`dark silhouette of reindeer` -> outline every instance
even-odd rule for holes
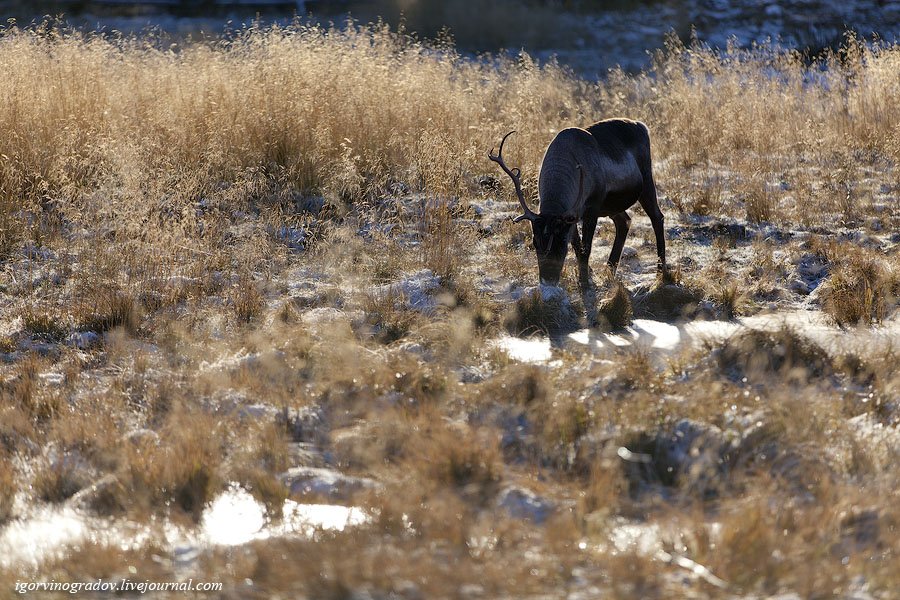
[[[655,234],[659,270],[665,272],[666,267],[663,216],[659,208],[652,174],[649,131],[643,123],[626,119],[610,119],[601,121],[587,128],[568,128],[559,132],[549,145],[543,157],[539,179],[539,214],[528,207],[522,191],[520,169],[507,167],[502,156],[503,145],[512,132],[505,135],[496,154],[491,151],[489,155],[513,181],[518,199],[525,213],[513,221],[530,220],[533,231],[533,243],[537,256],[540,281],[545,284],[558,285],[570,241],[578,261],[580,280],[584,286],[590,281],[589,258],[597,222],[600,217],[610,217],[615,225],[615,238],[608,261],[609,268],[615,273],[632,220],[625,211],[638,201],[650,218]],[[579,237],[577,226],[578,220],[583,226]]]

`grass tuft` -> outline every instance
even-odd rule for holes
[[[260,317],[265,306],[264,298],[255,283],[251,280],[245,280],[240,283],[232,290],[231,297],[231,303],[235,316],[239,323],[250,323]]]
[[[23,328],[33,336],[51,342],[58,342],[64,339],[69,331],[69,326],[60,315],[54,314],[51,310],[32,308],[25,311],[22,316],[23,320]]]
[[[427,438],[420,439],[420,445],[410,459],[423,476],[433,484],[454,489],[466,496],[476,498],[482,501],[486,500],[495,494],[502,476],[500,453],[494,438],[481,436],[467,428],[453,424],[443,424],[431,429]]]
[[[734,320],[737,316],[741,314],[743,306],[748,302],[745,293],[737,282],[733,281],[727,281],[715,284],[713,287],[713,292],[710,299],[715,303],[721,313],[723,318],[727,320]]]
[[[544,286],[540,286],[533,288],[527,289],[515,303],[512,309],[505,318],[505,327],[512,335],[533,335],[537,334],[552,335],[564,330],[574,328],[576,317],[574,310],[565,291],[560,288],[552,288]]]
[[[366,295],[364,302],[364,307],[366,314],[366,323],[377,341],[382,344],[389,344],[404,339],[422,320],[422,315],[415,310],[408,307],[406,296],[403,291],[393,286],[389,286],[382,292],[374,292]]]
[[[633,315],[632,299],[625,285],[616,279],[612,281],[610,294],[598,303],[597,310],[597,327],[604,331],[617,330],[627,327],[631,322]]]
[[[161,429],[158,441],[128,445],[119,469],[119,477],[128,495],[120,500],[133,514],[171,503],[197,521],[204,507],[221,486],[221,467],[223,459],[221,449],[223,425],[215,422],[208,416],[194,414],[183,409],[177,409],[169,413],[165,426]]]
[[[703,296],[701,292],[690,286],[679,283],[664,283],[671,280],[672,275],[663,275],[656,284],[648,288],[639,288],[634,295],[634,313],[638,316],[658,319],[666,321],[672,321],[684,318],[689,318],[698,312]]]
[[[839,325],[849,325],[870,324],[882,321],[892,313],[900,303],[900,275],[881,259],[853,249],[849,255],[839,258],[823,288],[820,296],[823,310]]]
[[[93,292],[93,302],[85,305],[85,312],[77,318],[77,328],[84,331],[91,331],[102,333],[121,327],[132,333],[136,331],[140,322],[140,312],[139,303],[129,294],[123,290],[102,288]]]
[[[775,331],[751,330],[729,337],[717,351],[717,360],[721,369],[732,372],[738,377],[746,376],[760,382],[764,382],[774,375],[779,375],[785,380],[803,383],[832,374],[832,363],[827,353],[818,345],[789,327],[784,326]]]

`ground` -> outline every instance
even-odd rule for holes
[[[221,581],[225,597],[391,598],[478,597],[891,597],[898,585],[898,400],[898,154],[895,106],[897,49],[854,46],[816,67],[770,49],[736,56],[674,46],[655,71],[594,84],[522,57],[474,62],[377,28],[358,31],[284,30],[248,32],[241,40],[174,53],[136,42],[58,37],[51,31],[14,32],[0,39],[0,58],[12,81],[0,109],[3,252],[0,409],[0,581],[50,580]],[[589,115],[633,115],[649,124],[668,244],[669,274],[659,276],[650,222],[638,207],[616,279],[603,271],[613,227],[601,224],[592,259],[596,306],[580,288],[571,256],[559,289],[539,288],[528,226],[510,222],[518,205],[487,152],[509,128],[521,131],[508,153],[533,195],[541,153],[561,124],[590,124]],[[28,83],[55,68],[55,86]]]

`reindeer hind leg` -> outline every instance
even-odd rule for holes
[[[665,242],[664,217],[659,207],[655,185],[651,173],[645,173],[645,180],[642,192],[639,198],[639,202],[651,221],[655,236],[658,259],[658,271],[664,274],[667,272]]]

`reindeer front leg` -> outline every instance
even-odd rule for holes
[[[581,285],[585,285],[590,282],[590,276],[589,261],[592,245],[593,238],[597,225],[598,217],[584,215],[582,222],[582,233],[580,243],[575,249],[578,260],[579,278]],[[576,231],[573,240],[573,247],[575,244],[578,236]]]
[[[616,272],[621,256],[626,238],[630,228],[631,220],[630,216],[625,211],[611,216],[615,226],[615,236],[610,255],[608,260],[608,264],[613,274]]]

